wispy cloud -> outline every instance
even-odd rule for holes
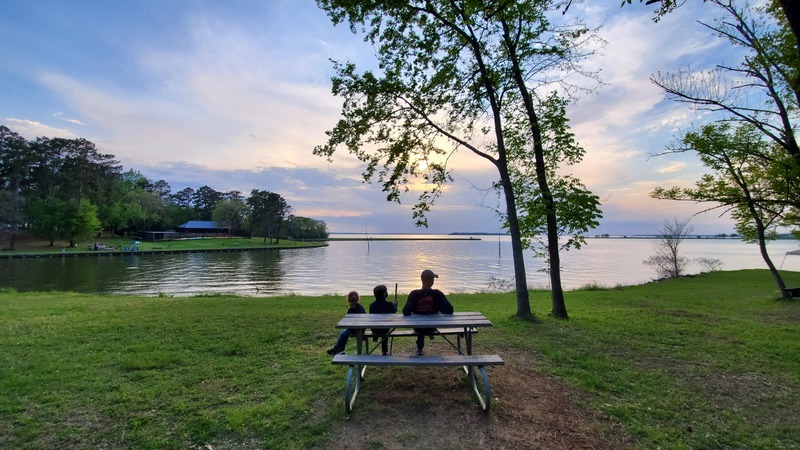
[[[677,172],[681,171],[687,167],[687,163],[683,162],[676,162],[666,166],[662,167],[656,170],[659,173],[664,174]]]
[[[44,136],[52,138],[58,137],[70,139],[74,139],[80,137],[69,130],[55,127],[31,120],[8,117],[3,120],[4,124],[12,130],[27,140],[32,140]]]

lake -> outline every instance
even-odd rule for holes
[[[248,296],[345,294],[352,289],[370,297],[375,284],[386,284],[392,294],[396,283],[401,294],[418,287],[420,270],[430,268],[440,275],[435,285],[447,293],[507,290],[513,279],[510,239],[506,236],[476,236],[471,240],[451,240],[452,236],[424,234],[425,240],[331,241],[329,247],[275,251],[88,257],[0,259],[0,287],[13,288],[19,291],[44,291],[55,290],[93,293],[184,296],[213,293],[232,293]],[[655,271],[641,262],[655,253],[656,239],[590,238],[583,250],[562,252],[562,281],[565,289],[573,289],[592,284],[609,287],[644,283],[657,277]],[[766,268],[756,245],[732,239],[687,239],[681,245],[682,254],[691,258],[704,257],[721,259],[723,270]],[[785,256],[786,251],[799,249],[797,241],[785,240],[769,243],[769,251],[775,265],[786,271],[800,271],[800,256]],[[544,260],[535,258],[527,251],[525,264],[530,288],[550,288]],[[697,273],[703,269],[694,263],[688,272]],[[378,237],[408,238],[414,235],[391,235]]]

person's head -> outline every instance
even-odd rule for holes
[[[358,304],[360,300],[360,298],[359,294],[355,291],[352,291],[348,294],[347,299],[348,303],[350,307],[352,307]]]
[[[421,274],[421,279],[423,288],[430,288],[434,283],[435,278],[439,276],[429,269],[424,269]]]
[[[388,297],[388,290],[386,286],[384,285],[377,285],[376,287],[375,285],[373,292],[376,299],[384,299]]]

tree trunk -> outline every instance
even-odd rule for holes
[[[800,3],[796,0],[780,0],[780,3],[792,31],[796,39],[799,49],[800,47]]]
[[[512,255],[514,267],[517,304],[517,311],[516,316],[522,318],[530,318],[534,317],[530,308],[529,293],[527,286],[527,278],[524,261],[524,256],[520,230],[516,210],[516,202],[511,181],[506,164],[498,164],[500,175],[505,197],[507,214],[512,247]]]
[[[533,140],[536,176],[542,199],[545,203],[546,212],[548,251],[552,296],[552,315],[559,318],[568,319],[561,282],[560,271],[560,262],[557,225],[557,218],[552,193],[549,187],[546,170],[541,131],[531,95],[524,80],[516,52],[516,48],[510,35],[506,22],[502,21],[504,29],[504,37],[513,69],[513,77],[524,104]]]
[[[516,200],[508,168],[508,163],[503,133],[502,112],[499,99],[489,71],[481,56],[481,43],[473,37],[470,41],[475,56],[480,67],[480,71],[492,111],[497,142],[497,150],[498,156],[496,160],[489,158],[497,168],[499,173],[506,203],[507,218],[511,240],[515,279],[515,288],[517,304],[516,316],[520,318],[529,319],[534,317],[530,305],[522,242],[516,209]]]
[[[546,205],[546,214],[549,268],[551,284],[552,306],[552,315],[557,318],[568,319],[560,274],[560,261],[557,225],[557,221],[554,202],[547,180],[544,167],[544,158],[539,131],[538,124],[533,127],[535,136],[534,150],[536,161],[536,166],[537,178],[542,197]]]
[[[756,226],[758,238],[758,243],[760,252],[771,273],[773,276],[784,300],[790,299],[792,296],[789,290],[786,289],[786,286],[778,270],[774,265],[767,251],[765,230],[763,224],[760,220],[756,220]]]
[[[554,213],[548,213],[547,219],[549,264],[552,294],[552,315],[557,318],[568,319],[563,290],[561,281],[559,243],[556,222]]]

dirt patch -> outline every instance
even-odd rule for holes
[[[634,446],[632,440],[625,437],[613,422],[579,405],[581,396],[557,380],[542,373],[536,368],[535,359],[523,353],[504,351],[505,365],[488,370],[493,393],[492,410],[487,414],[482,413],[462,371],[448,368],[368,368],[365,381],[357,398],[353,414],[345,421],[326,445],[331,448],[356,449],[391,449],[424,448],[458,449],[463,448],[516,449],[626,449]]]
[[[69,241],[62,241],[58,240],[54,241],[53,246],[50,246],[50,241],[34,237],[27,231],[17,231],[14,235],[14,250],[19,251],[30,251],[50,249],[64,245],[68,245]],[[0,248],[4,251],[12,251],[10,247],[12,238],[12,233],[8,231],[0,232]]]

